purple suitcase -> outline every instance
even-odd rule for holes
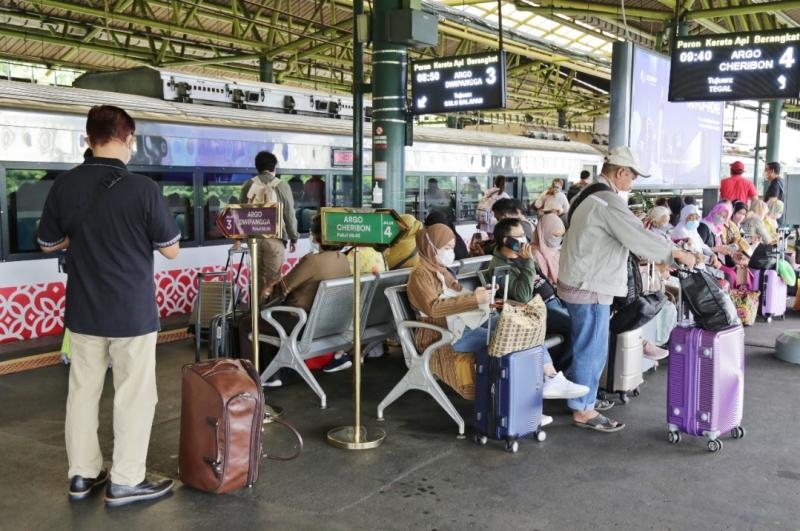
[[[788,287],[785,282],[781,279],[776,270],[771,269],[767,270],[750,269],[754,274],[754,282],[761,294],[759,309],[759,314],[769,323],[773,317],[784,319],[787,306]]]
[[[480,444],[485,444],[488,436],[493,439],[506,441],[506,449],[511,452],[516,452],[518,448],[517,439],[533,432],[539,442],[544,441],[547,434],[540,429],[543,400],[543,362],[544,346],[538,346],[501,357],[492,357],[487,354],[477,354],[476,359],[475,427],[478,432],[475,439]]]
[[[708,439],[707,446],[709,451],[716,452],[722,448],[722,441],[717,438],[722,434],[729,433],[736,439],[744,437],[745,431],[741,424],[743,408],[744,372],[744,331],[741,325],[718,331],[710,331],[694,327],[676,327],[672,332],[669,344],[667,407],[667,418],[670,443],[679,443],[681,432],[696,436],[704,436]]]

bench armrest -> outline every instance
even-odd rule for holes
[[[274,336],[270,336],[259,334],[259,340],[280,347],[282,342],[289,341],[294,352],[297,352],[297,337],[307,321],[307,314],[305,310],[301,308],[288,306],[274,306],[261,310],[261,317],[272,325],[278,334],[279,338],[276,344]],[[290,334],[287,335],[286,331],[282,325],[273,317],[273,312],[285,312],[294,314],[298,317],[298,321],[295,325]]]
[[[455,338],[452,332],[442,327],[431,324],[418,321],[403,321],[397,325],[397,330],[404,348],[404,352],[408,352],[412,355],[421,358],[427,368],[429,366],[429,360],[435,350],[445,345],[452,344]],[[418,352],[413,334],[413,329],[428,329],[439,333],[442,337],[427,347],[421,355]]]
[[[551,349],[555,347],[564,343],[565,338],[559,334],[547,334],[544,341],[544,345],[547,349]]]

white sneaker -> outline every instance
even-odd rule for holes
[[[562,372],[560,371],[551,377],[545,376],[543,395],[543,399],[570,399],[582,397],[589,392],[589,387],[574,383],[566,379]]]
[[[651,342],[645,340],[643,346],[643,354],[645,358],[655,361],[661,360],[669,356],[669,352],[667,349],[661,348],[657,346]]]
[[[554,419],[552,418],[554,417],[544,414],[541,415],[540,423],[540,427],[544,427],[549,425],[553,423]]]

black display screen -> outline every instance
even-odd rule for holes
[[[678,37],[671,58],[671,73],[669,91],[669,101],[692,101],[796,98],[800,92],[800,29],[741,33]]]
[[[494,52],[454,57],[412,62],[411,66],[413,105],[413,114],[425,114],[451,112],[479,109],[497,109],[505,107],[506,97],[505,52]]]

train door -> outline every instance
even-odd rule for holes
[[[354,191],[353,177],[351,173],[335,173],[331,179],[331,200],[328,206],[339,207],[350,207],[354,205],[353,197]],[[371,173],[365,173],[363,176],[363,184],[361,192],[362,207],[370,207],[372,203],[372,187],[373,183]]]

